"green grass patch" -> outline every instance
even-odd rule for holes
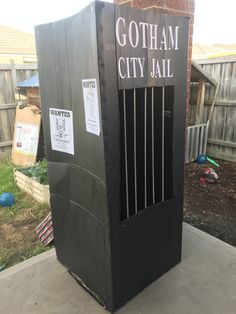
[[[47,250],[41,242],[37,238],[35,234],[35,229],[36,227],[50,211],[48,204],[40,204],[18,188],[14,179],[14,165],[7,159],[5,160],[0,160],[0,193],[9,192],[13,193],[15,200],[15,204],[10,207],[0,207],[0,270],[13,265],[30,257],[43,252]]]
[[[13,164],[7,159],[5,160],[0,160],[0,194],[4,192],[11,192],[17,196],[20,194],[20,191],[15,183],[14,178],[13,169]]]
[[[6,192],[10,192],[14,194],[15,200],[15,204],[10,207],[1,207],[0,214],[0,222],[6,222],[18,213],[22,209],[30,209],[33,215],[37,218],[42,218],[42,208],[49,208],[48,204],[42,204],[37,202],[24,192],[19,189],[14,179],[14,166],[8,159],[0,161],[0,194]]]

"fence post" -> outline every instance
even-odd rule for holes
[[[203,115],[204,107],[205,89],[205,80],[199,80],[198,92],[197,99],[196,116],[196,125],[202,123],[203,123]]]
[[[12,66],[11,71],[12,80],[14,91],[15,92],[16,92],[17,84],[17,77],[16,70],[14,62],[12,62]]]

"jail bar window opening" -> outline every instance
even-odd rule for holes
[[[121,163],[121,177],[120,190],[121,208],[120,219],[124,220],[144,209],[158,203],[164,202],[169,199],[173,198],[173,130],[174,86],[163,86],[161,87],[149,87],[123,90],[119,90],[120,123],[120,132],[121,153],[120,157]]]

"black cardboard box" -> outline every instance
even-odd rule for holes
[[[36,27],[36,36],[43,121],[47,154],[49,165],[49,177],[53,223],[57,258],[110,312],[117,309],[181,260],[184,155],[188,28],[188,18],[161,14],[148,10],[140,10],[96,1],[74,16],[57,22]]]

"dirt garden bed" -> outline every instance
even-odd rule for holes
[[[207,183],[203,185],[200,184],[199,180],[203,172],[204,165],[200,165],[193,163],[186,165],[185,176],[185,193],[184,216],[184,220],[188,223],[232,245],[236,247],[236,163],[217,160],[220,165],[220,168],[213,167],[219,176],[219,180],[214,184]]]
[[[14,206],[10,207],[0,207],[0,271],[30,257],[38,254],[48,249],[38,240],[35,234],[35,228],[49,212],[49,204],[40,204],[19,189],[15,183],[13,171],[13,165],[7,160],[0,160],[0,194],[4,192],[10,192],[14,194],[16,200]]]
[[[193,163],[186,165],[185,180],[184,220],[196,227],[232,245],[236,246],[236,163],[232,163],[218,160],[220,167],[215,169],[219,176],[218,183],[201,185],[199,180],[203,172],[204,167]],[[34,229],[49,212],[49,206],[46,204],[41,204],[35,201],[19,189],[14,181],[13,166],[8,160],[4,161],[0,160],[0,194],[6,191],[10,191],[15,195],[16,201],[15,206],[8,208],[0,207],[0,270],[4,269],[13,265],[30,257],[38,254],[48,249],[37,239]]]

